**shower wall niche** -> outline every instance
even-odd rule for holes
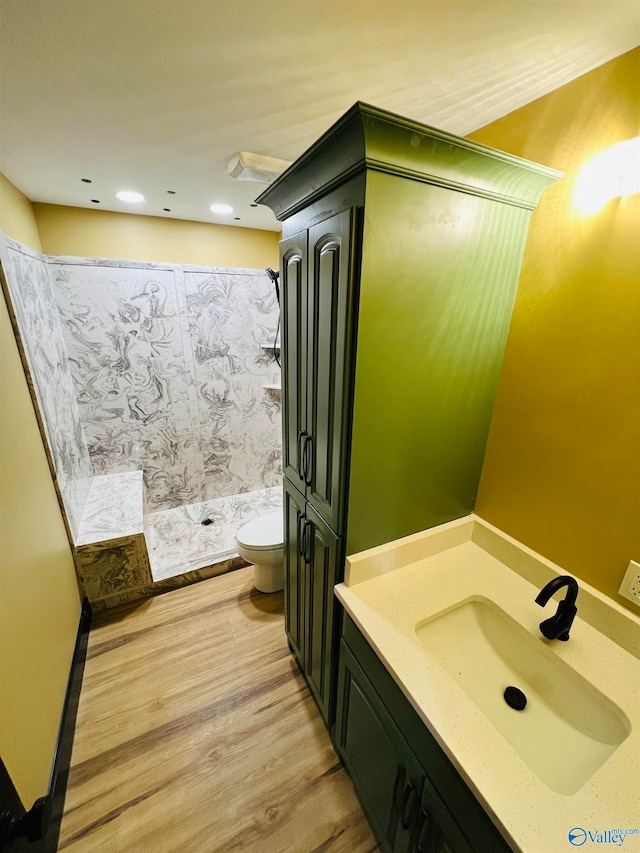
[[[259,270],[191,267],[92,259],[50,257],[48,261],[89,453],[95,475],[143,469],[149,512],[272,487],[281,484],[281,425],[279,396],[263,387],[278,382],[279,369],[269,345],[276,339],[278,308],[274,288],[266,275]]]

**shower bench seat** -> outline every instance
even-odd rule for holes
[[[147,546],[144,534],[144,493],[143,472],[139,471],[96,476],[92,480],[78,534],[74,546],[78,574],[82,588],[94,609],[109,606],[114,596],[119,599],[123,593],[148,586],[153,583],[150,570]]]

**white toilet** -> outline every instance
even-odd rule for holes
[[[254,564],[254,585],[259,591],[269,593],[284,589],[284,574],[283,511],[279,510],[256,518],[248,522],[237,531],[236,538],[237,549],[240,556],[248,562]]]

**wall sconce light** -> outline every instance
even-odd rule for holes
[[[585,215],[595,214],[600,210],[613,198],[627,196],[640,191],[640,136],[617,143],[594,157],[582,166],[577,175],[573,195],[573,207],[579,212]]]

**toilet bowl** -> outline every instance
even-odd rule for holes
[[[281,510],[255,518],[248,522],[237,531],[236,538],[237,549],[240,556],[248,562],[254,564],[254,585],[260,592],[274,592],[284,588],[284,571],[283,558],[284,554],[283,533],[283,514]]]

